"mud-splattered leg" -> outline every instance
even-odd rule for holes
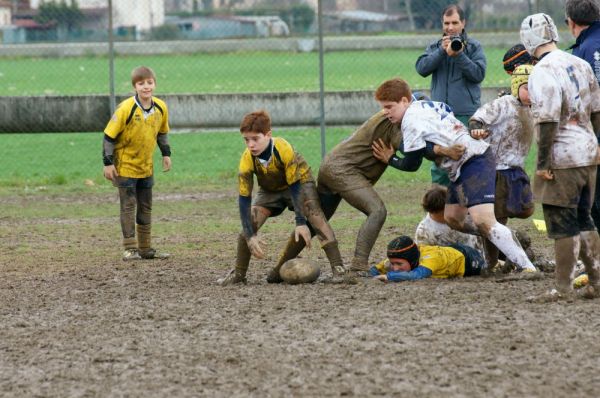
[[[369,267],[368,262],[369,256],[387,216],[387,211],[383,202],[372,187],[368,187],[340,193],[341,195],[350,205],[359,210],[368,217],[360,227],[356,242],[354,257],[349,268],[352,271],[368,271]]]
[[[135,235],[135,218],[137,201],[136,198],[136,187],[119,187],[120,211],[120,220],[123,237],[123,246],[125,250],[137,249],[137,243]]]

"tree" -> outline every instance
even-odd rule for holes
[[[69,6],[65,0],[61,0],[59,4],[53,0],[51,1],[41,3],[38,10],[38,15],[35,16],[34,20],[40,24],[56,24],[59,38],[66,39],[66,34],[77,30],[81,25],[83,15],[79,8],[77,1],[73,0]]]

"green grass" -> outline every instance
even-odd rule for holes
[[[157,73],[157,93],[230,93],[318,91],[318,53],[258,52],[236,52],[238,53],[137,56],[118,56],[115,61],[116,89],[117,94],[131,93],[130,72],[134,67],[144,64],[152,67]],[[105,94],[109,92],[107,57],[91,57],[69,58],[0,58],[0,95],[7,96]],[[325,54],[325,87],[327,91],[372,90],[383,81],[394,76],[401,76],[415,88],[428,88],[430,79],[420,77],[415,70],[415,61],[424,50],[404,49],[400,50],[382,50],[330,52]],[[489,64],[483,86],[509,86],[509,80],[502,68],[501,61],[505,48],[484,48]]]
[[[111,185],[102,177],[101,148],[102,134],[78,133],[58,133],[54,134],[2,134],[5,157],[0,172],[0,195],[18,192],[92,192],[112,189]],[[170,140],[172,148],[173,170],[167,174],[160,171],[161,164],[158,150],[155,154],[155,175],[158,189],[173,190],[188,192],[197,190],[199,186],[236,189],[236,180],[239,158],[244,148],[243,142],[238,132],[213,132],[207,133],[172,134]],[[285,137],[306,158],[315,175],[320,163],[321,152],[320,143],[320,130],[316,128],[277,130],[274,135]],[[385,173],[383,180],[402,187],[403,182],[426,182],[430,180],[428,163],[415,173],[400,172],[391,168]],[[349,128],[329,128],[326,133],[326,145],[329,150],[353,131]],[[534,150],[529,156],[527,169],[530,174],[533,169]]]

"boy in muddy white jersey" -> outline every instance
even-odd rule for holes
[[[394,123],[400,123],[403,137],[403,145],[400,150],[407,156],[412,156],[425,148],[428,142],[446,147],[456,145],[462,145],[466,148],[463,156],[457,160],[444,157],[439,166],[448,172],[450,183],[444,216],[449,225],[454,229],[486,237],[522,270],[535,273],[537,271],[508,228],[497,222],[494,216],[495,178],[495,162],[488,143],[471,137],[468,130],[454,115],[448,106],[442,103],[429,101],[411,101],[410,89],[403,79],[392,79],[383,83],[382,87],[396,88],[397,92],[403,92],[400,101],[379,101],[388,119]],[[394,165],[394,149],[383,145],[374,145],[374,154],[382,161]]]
[[[595,133],[600,132],[600,89],[590,66],[586,61],[558,49],[555,43],[559,40],[556,26],[547,14],[535,14],[525,18],[521,26],[521,40],[531,55],[539,59],[529,79],[528,85],[538,136],[538,155],[537,168],[534,184],[534,195],[542,204],[549,237],[555,240],[556,276],[556,288],[539,298],[544,301],[568,297],[572,293],[571,275],[578,258],[582,259],[589,277],[589,285],[584,293],[585,298],[598,296],[600,261],[600,239],[590,215],[596,176],[596,165],[598,161],[598,143]]]
[[[489,143],[496,162],[496,198],[494,208],[496,218],[501,224],[506,224],[509,218],[528,218],[534,213],[533,197],[529,178],[524,169],[525,161],[531,147],[533,136],[533,123],[527,86],[529,76],[534,68],[530,65],[521,65],[513,70],[511,77],[511,94],[500,97],[484,105],[476,111],[468,123],[471,136],[477,139],[484,139]],[[496,264],[498,257],[498,250],[492,245],[486,242],[490,265]]]

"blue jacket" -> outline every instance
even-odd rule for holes
[[[452,109],[455,115],[464,116],[471,116],[480,106],[481,91],[480,84],[485,79],[486,59],[481,45],[477,40],[467,38],[465,33],[466,47],[457,57],[450,57],[441,47],[441,40],[429,45],[424,54],[420,56],[416,62],[416,69],[419,74],[424,77],[432,75],[431,86],[431,100],[447,103]]]
[[[575,44],[570,47],[572,50],[572,54],[587,61],[591,66],[598,81],[600,82],[600,22],[593,22],[587,29],[583,30],[577,38]]]

